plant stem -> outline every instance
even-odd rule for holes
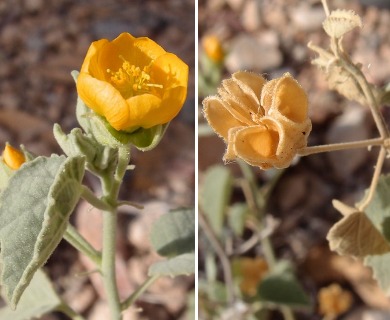
[[[135,292],[134,292],[124,301],[121,304],[121,309],[124,310],[126,309],[134,303],[148,288],[151,285],[161,276],[159,275],[149,277]]]
[[[116,265],[115,261],[116,245],[117,213],[115,205],[117,201],[120,187],[130,159],[130,147],[118,148],[118,163],[114,177],[102,177],[102,183],[103,195],[112,206],[110,210],[103,211],[103,238],[102,261],[102,267],[103,281],[107,296],[108,303],[111,313],[111,320],[118,320],[122,319],[120,302],[116,280]]]
[[[267,191],[267,193],[263,194],[264,198],[260,201],[258,196],[260,193],[257,187],[251,167],[244,162],[240,160],[239,164],[242,171],[244,177],[249,187],[242,187],[243,192],[249,206],[255,216],[260,218],[258,227],[256,226],[257,231],[254,232],[259,232],[264,227],[263,224],[262,219],[264,219],[264,213],[268,198],[270,194],[281,174],[276,175],[271,183],[270,187]],[[269,236],[265,236],[260,238],[260,243],[263,250],[263,253],[268,265],[271,270],[274,268],[277,263],[277,259]],[[284,306],[279,308],[282,313],[285,320],[294,320],[295,318],[291,308]]]
[[[119,297],[116,280],[116,266],[115,262],[116,244],[117,213],[113,211],[103,211],[103,239],[102,262],[102,266],[101,268],[103,276],[103,281],[105,289],[107,296],[108,303],[111,313],[111,320],[117,320],[121,319],[121,310],[119,301]]]
[[[297,151],[297,154],[301,156],[305,156],[318,153],[336,151],[349,149],[360,148],[375,146],[379,146],[383,145],[385,140],[382,138],[376,138],[370,139],[360,141],[346,142],[331,144],[322,145],[302,148]]]
[[[94,249],[88,241],[70,224],[68,224],[66,231],[64,235],[64,239],[75,248],[82,253],[92,260],[99,268],[100,270],[101,262],[101,253]]]
[[[382,147],[378,156],[377,162],[375,168],[374,174],[371,183],[369,191],[362,203],[358,206],[359,211],[363,212],[369,204],[374,196],[375,192],[380,176],[386,154],[386,148]]]
[[[324,8],[325,13],[327,17],[330,15],[329,6],[328,8],[327,0],[322,0],[322,4]]]
[[[370,85],[367,81],[362,71],[356,66],[351,62],[347,60],[340,57],[341,53],[339,53],[338,56],[343,65],[344,69],[348,71],[355,79],[361,87],[366,99],[379,132],[382,138],[386,138],[389,137],[389,132],[385,121],[381,113],[380,113],[378,104],[376,99],[373,93]]]
[[[59,307],[58,305],[57,311],[61,312],[66,315],[73,320],[85,320],[85,318],[81,316],[81,315],[77,313],[68,305],[64,302],[62,302],[62,303]]]
[[[235,299],[232,273],[230,262],[228,257],[223,247],[215,233],[213,229],[212,229],[203,213],[199,212],[198,217],[199,223],[203,231],[210,242],[221,263],[224,275],[224,279],[226,284],[227,299],[230,305],[232,305]]]
[[[96,208],[100,210],[111,210],[111,208],[107,203],[96,197],[94,193],[87,187],[86,186],[82,186],[82,192],[81,197],[89,203]]]

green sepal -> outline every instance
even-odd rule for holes
[[[22,165],[10,179],[7,186],[0,196],[0,257],[1,273],[0,280],[6,300],[12,309],[16,308],[17,303],[36,272],[48,259],[61,240],[66,230],[69,218],[80,197],[82,187],[81,183],[84,173],[84,165],[85,161],[83,157],[75,157],[67,158],[63,156],[52,155],[51,157],[38,157],[33,160]]]
[[[141,128],[136,129],[132,132],[120,131],[116,130],[101,116],[96,113],[91,109],[87,107],[85,103],[78,97],[76,109],[76,116],[79,123],[86,133],[92,135],[100,144],[108,146],[112,148],[120,148],[131,144],[142,151],[148,151],[156,147],[162,138],[169,123],[155,126],[147,129]],[[76,82],[79,72],[73,70],[72,75]]]
[[[65,134],[62,130],[59,124],[55,124],[53,128],[54,136],[62,149],[69,157],[81,156],[85,157],[87,167],[93,171],[101,172],[107,169],[110,171],[114,170],[117,162],[118,154],[116,150],[108,146],[102,145],[95,140],[91,135],[87,135],[79,128],[73,129],[69,134]]]

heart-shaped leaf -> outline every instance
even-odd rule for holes
[[[61,240],[66,229],[69,217],[79,199],[81,192],[81,181],[84,174],[84,158],[80,157],[66,158],[62,156],[53,155],[49,158],[45,157],[39,157],[25,164],[11,177],[6,188],[0,196],[0,244],[1,282],[5,296],[11,308],[15,308],[23,292],[30,282],[35,273],[47,260]]]

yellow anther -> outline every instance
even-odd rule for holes
[[[151,80],[150,71],[150,67],[146,66],[141,69],[140,67],[133,65],[128,61],[121,55],[119,57],[123,62],[121,67],[115,73],[110,69],[105,70],[111,75],[110,80],[117,89],[122,93],[125,98],[130,97],[135,95],[149,92],[151,88],[163,88],[162,84],[157,84],[149,83]]]

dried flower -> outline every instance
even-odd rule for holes
[[[257,292],[257,287],[259,283],[260,283],[264,276],[268,271],[268,266],[266,261],[262,258],[256,257],[258,258],[240,258],[237,262],[237,266],[241,277],[241,281],[239,285],[242,293],[248,296],[255,296]]]
[[[202,42],[202,47],[207,56],[213,61],[217,63],[221,63],[223,61],[224,57],[224,51],[221,42],[217,36],[213,35],[207,35],[203,37]]]
[[[80,97],[88,107],[105,118],[114,129],[132,132],[139,128],[150,128],[157,125],[167,123],[175,117],[183,106],[187,94],[188,66],[174,54],[168,53],[155,42],[146,37],[136,38],[128,33],[123,33],[110,42],[106,38],[92,43],[84,61],[77,82],[77,89]]]
[[[20,151],[11,146],[8,142],[6,145],[2,155],[2,159],[5,164],[10,168],[13,170],[15,170],[19,169],[22,164],[26,161],[24,154]]]
[[[330,317],[335,317],[347,311],[351,307],[353,299],[351,293],[347,291],[342,289],[339,285],[334,283],[327,287],[321,289],[318,294],[319,312],[323,315]]]
[[[227,144],[227,148],[224,158],[225,162],[240,158],[254,166],[258,166],[263,169],[276,168],[284,168],[289,166],[298,149],[305,147],[307,143],[307,138],[311,130],[311,122],[308,116],[308,103],[306,94],[299,84],[288,72],[281,77],[268,82],[261,76],[247,72],[238,72],[233,74],[231,79],[224,80],[218,91],[219,95],[209,97],[204,100],[204,114],[210,125],[218,135],[222,137]]]

